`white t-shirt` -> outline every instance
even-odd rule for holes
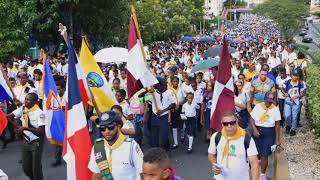
[[[45,115],[41,109],[37,109],[37,110],[28,113],[29,121],[31,125],[35,128],[39,128],[41,126],[45,126],[46,124],[46,122]],[[20,119],[22,123],[23,125],[25,120],[23,116],[23,111],[24,107],[22,105],[21,107],[17,109],[12,112],[14,115],[15,119],[21,118]],[[38,139],[39,137],[31,132],[31,131],[24,130],[23,133],[27,136],[28,136],[30,141],[32,141]]]
[[[281,64],[281,62],[280,58],[276,57],[277,58],[270,57],[268,60],[267,64],[269,65],[270,69],[271,71],[271,69],[276,67]]]
[[[238,80],[238,75],[240,74],[240,70],[239,70],[234,67],[233,69],[232,67],[232,74],[234,81]]]
[[[130,142],[125,141],[121,146],[114,150],[112,150],[112,172],[111,170],[112,175],[115,180],[141,180],[140,175],[142,172],[143,158],[143,154],[138,144],[133,140]],[[100,170],[96,162],[95,158],[100,156],[95,156],[94,152],[94,148],[92,147],[90,159],[88,166],[89,169],[94,173],[100,173]],[[105,146],[106,155],[108,160],[110,157],[110,150]],[[132,153],[130,156],[130,152]],[[130,144],[133,143],[132,145]]]
[[[183,92],[181,92],[183,97],[185,98],[187,93],[189,92],[193,92],[193,90],[191,86],[192,85],[186,85],[186,83],[182,83],[181,87],[181,91]]]
[[[283,87],[283,83],[288,80],[291,79],[290,76],[288,76],[284,79],[282,79],[279,75],[276,79],[276,83],[279,88],[281,88]],[[280,89],[277,90],[278,99],[285,99],[283,94]]]
[[[163,93],[162,94],[162,101],[160,94],[158,92],[154,92],[154,94],[156,101],[157,105],[160,111],[161,110],[166,109],[168,107],[173,103],[176,103],[176,99],[172,92],[169,90],[168,90]],[[154,99],[152,98],[151,97],[152,105],[152,110],[155,115],[157,113]],[[159,116],[162,116],[168,114],[169,111],[166,111]]]
[[[260,105],[263,103],[260,103],[255,106],[250,114],[253,119],[254,119],[255,123],[256,126],[265,127],[274,127],[276,122],[281,120],[281,116],[280,111],[278,106],[275,107],[269,110],[268,111],[267,115],[266,120],[263,124],[261,121],[261,118],[265,111],[263,107]]]
[[[130,105],[124,100],[120,103],[118,104],[121,106],[123,114],[125,117],[129,117],[127,116],[133,113],[130,111]]]
[[[293,63],[297,58],[297,56],[295,52],[293,52],[288,55],[289,64]]]
[[[246,151],[244,145],[244,141],[245,137],[244,136],[238,139],[239,140],[231,141],[229,143],[229,158],[228,163],[229,167],[227,169],[226,166],[226,158],[222,159],[224,147],[227,142],[225,138],[222,136],[217,146],[216,147],[215,141],[215,137],[217,133],[214,133],[210,139],[210,144],[208,149],[208,153],[211,154],[216,155],[218,165],[222,165],[226,171],[225,176],[220,175],[216,176],[215,177],[216,180],[250,180],[249,169],[249,165],[246,158],[248,156],[248,157],[258,155],[258,154],[254,140],[251,138],[249,146],[247,150],[247,156],[246,155]]]
[[[305,59],[301,64],[298,64],[297,60],[293,62],[295,68],[300,67],[301,69],[305,69],[307,67],[307,63]]]
[[[237,96],[235,96],[235,102],[237,102],[246,106],[248,104],[246,103],[250,101],[250,96],[248,92],[242,92]],[[239,113],[241,110],[240,108],[236,106],[236,109]]]
[[[185,114],[187,118],[188,117],[195,117],[196,115],[196,111],[199,107],[200,108],[198,104],[194,103],[194,102],[190,104],[187,102],[183,104],[181,112]]]

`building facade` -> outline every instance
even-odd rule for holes
[[[215,16],[217,16],[221,15],[221,13],[223,9],[223,0],[205,0],[204,9],[204,15],[205,19],[211,19]]]

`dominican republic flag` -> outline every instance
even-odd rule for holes
[[[142,40],[138,38],[135,25],[133,16],[131,16],[129,29],[128,42],[128,55],[129,59],[127,63],[127,67],[129,67],[127,73],[127,81],[128,97],[129,99],[137,92],[144,87],[148,87],[158,83],[157,79],[156,78],[150,71],[147,67],[145,63],[144,56],[145,51],[142,51],[143,46],[142,45]]]
[[[64,140],[65,121],[64,112],[62,106],[61,101],[59,98],[58,92],[53,78],[51,70],[49,65],[48,60],[45,60],[43,71],[44,69],[44,71],[42,79],[44,96],[43,101],[43,110],[45,114],[46,118],[46,127],[45,125],[46,134],[48,141],[52,144],[62,145]]]
[[[2,72],[2,70],[0,70],[0,102],[7,101],[5,100],[13,99],[13,95],[7,83],[6,82],[6,81]]]
[[[233,77],[232,79],[231,67],[230,56],[226,36],[224,36],[223,41],[223,45],[221,54],[220,59],[217,75],[214,87],[214,90],[212,100],[211,119],[210,124],[210,128],[214,129],[216,131],[220,130],[222,127],[221,121],[222,115],[223,112],[228,111],[235,111],[234,94]]]
[[[78,62],[73,45],[69,40],[68,45],[68,77],[67,92],[68,100],[66,108],[67,112],[65,133],[65,137],[63,151],[63,157],[67,164],[67,180],[87,180],[91,179],[92,175],[91,171],[87,167],[89,162],[92,145],[87,127],[87,123],[80,92],[79,89],[79,84],[76,69]]]
[[[78,62],[76,65],[76,70],[79,86],[80,93],[84,108],[86,108],[88,104],[92,99],[88,85],[87,81],[86,76],[82,67]]]

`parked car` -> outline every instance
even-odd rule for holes
[[[306,43],[310,43],[314,40],[309,36],[304,36],[302,40],[302,42]]]
[[[299,36],[303,36],[307,35],[307,31],[303,30],[301,32],[300,30]]]

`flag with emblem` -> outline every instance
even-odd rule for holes
[[[234,96],[234,91],[233,80],[231,70],[230,54],[229,53],[227,40],[225,35],[223,39],[223,44],[217,75],[216,80],[214,86],[214,90],[212,98],[211,119],[210,123],[210,127],[215,130],[217,131],[221,129],[222,127],[221,121],[222,113],[226,111],[234,111],[235,109]]]
[[[58,92],[52,74],[48,60],[44,60],[44,71],[42,79],[43,87],[43,110],[45,114],[46,119],[46,123],[45,127],[46,135],[48,140],[51,144],[55,144],[62,145],[64,140],[64,136],[65,122],[64,112],[62,108],[61,100],[59,98]]]
[[[136,29],[138,29],[135,24],[137,24],[137,22],[135,23],[136,18],[133,17],[135,16],[131,16],[129,28],[128,43],[128,49],[129,57],[130,57],[127,63],[128,70],[127,73],[127,83],[128,95],[129,99],[137,92],[144,87],[148,87],[158,83],[157,79],[156,78],[150,71],[147,67],[145,63],[145,54],[140,36]]]
[[[110,86],[97,63],[88,46],[85,38],[82,39],[82,44],[81,48],[79,61],[86,77],[88,84],[90,90],[94,99],[97,108],[99,108],[99,112],[104,112],[110,110],[113,105],[117,104],[116,98],[115,98],[114,94],[113,94]]]
[[[92,145],[89,133],[87,126],[87,122],[82,100],[79,89],[79,84],[77,75],[76,70],[76,66],[78,62],[73,45],[69,40],[68,43],[68,60],[69,64],[68,69],[67,91],[68,101],[66,107],[67,114],[66,118],[65,137],[63,148],[63,157],[67,164],[67,180],[88,180],[92,178],[92,174],[88,167]]]

